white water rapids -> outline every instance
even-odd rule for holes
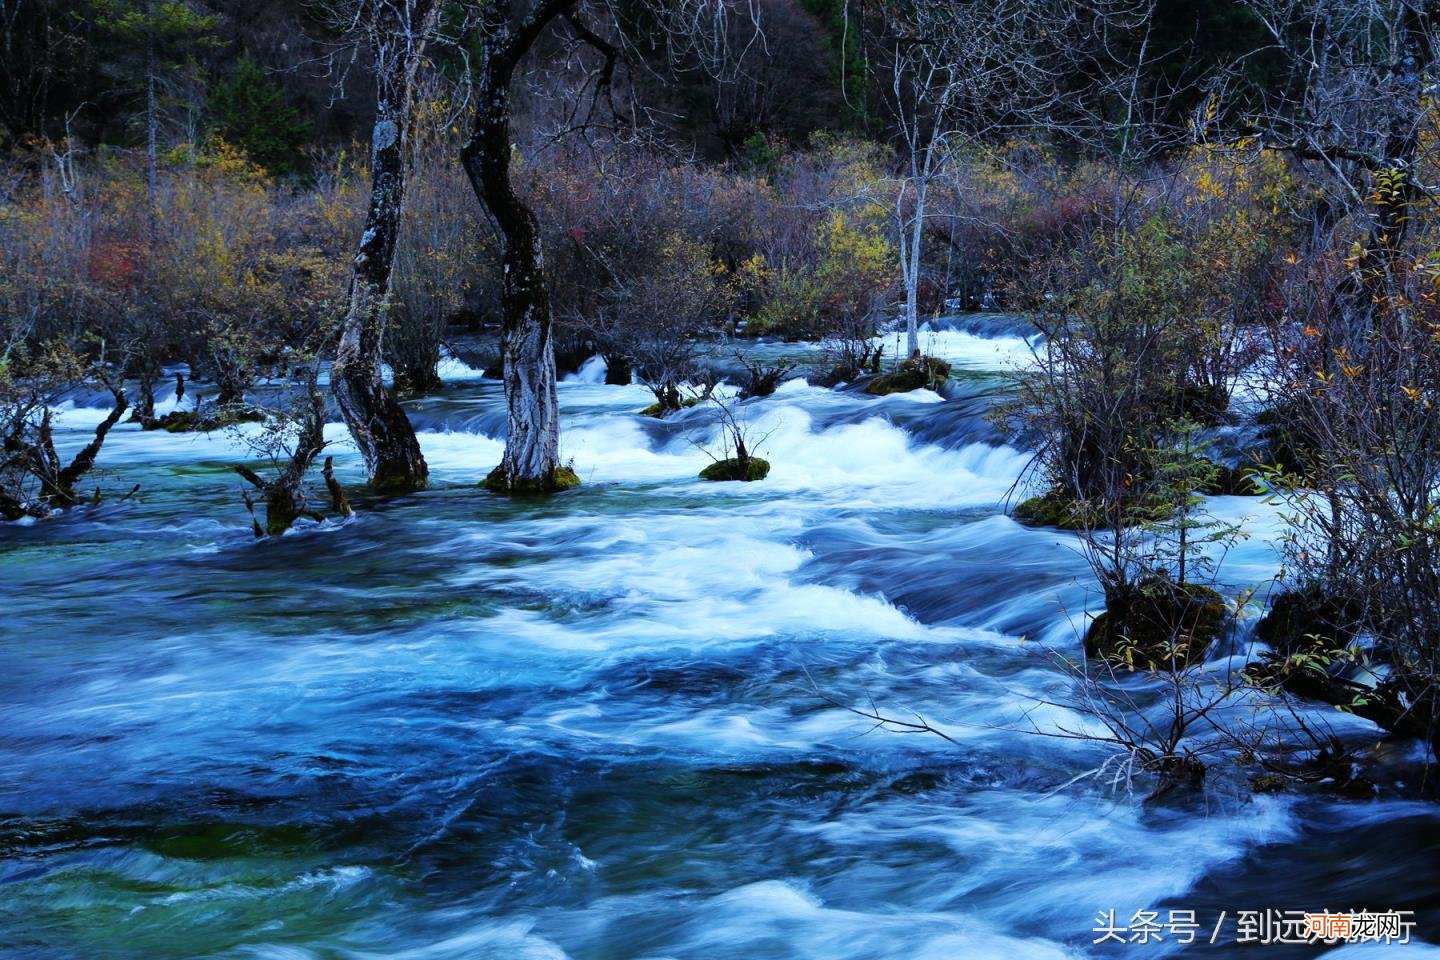
[[[1417,908],[1423,938],[1439,937],[1440,818],[1431,806],[1394,799],[1350,801],[1309,793],[1249,796],[1242,771],[1217,770],[1213,789],[1149,804],[1081,776],[1111,755],[1106,746],[1024,732],[1096,729],[1071,703],[1074,684],[1050,651],[1074,654],[1095,588],[1070,535],[1014,523],[1005,506],[1028,455],[999,442],[982,417],[999,372],[1028,354],[1023,337],[939,330],[924,345],[959,367],[949,398],[927,391],[883,398],[792,383],[738,408],[774,471],[759,484],[707,484],[696,479],[719,435],[703,407],[662,423],[635,415],[652,399],[643,388],[606,386],[595,362],[562,384],[563,449],[586,485],[551,500],[508,502],[476,486],[500,457],[503,404],[498,384],[448,360],[443,394],[412,404],[434,489],[264,542],[253,541],[231,465],[246,455],[234,437],[114,431],[93,480],[114,493],[142,483],[142,493],[47,522],[0,528],[6,598],[0,654],[0,955],[12,957],[688,960],[957,960],[1176,954],[1178,943],[1094,947],[1096,911],[1194,908],[1206,925],[1223,909]],[[1220,569],[1227,590],[1262,584],[1277,571],[1275,512],[1252,498],[1215,498],[1210,508],[1251,532]],[[956,740],[879,731],[839,704],[873,704],[896,716],[922,715]],[[61,417],[62,443],[76,447],[102,412],[79,406]],[[1246,657],[1249,625],[1242,625],[1207,666],[1218,674]],[[343,480],[358,482],[358,460],[337,423],[328,428]],[[1334,715],[1341,733],[1370,736],[1362,720]]]

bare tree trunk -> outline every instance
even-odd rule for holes
[[[918,330],[919,292],[928,191],[935,169],[936,153],[943,130],[944,110],[942,104],[925,104],[929,89],[938,72],[935,64],[915,65],[924,80],[908,77],[905,70],[906,61],[898,56],[894,65],[893,89],[903,138],[904,170],[899,179],[895,201],[898,249],[905,297],[904,314],[907,358],[920,354]],[[908,191],[913,191],[913,210],[907,220],[905,204]],[[922,111],[932,111],[928,124],[922,121]]]
[[[343,325],[333,370],[332,389],[345,421],[364,458],[372,487],[389,492],[408,492],[425,487],[429,471],[407,415],[384,385],[382,365],[389,292],[405,190],[405,146],[412,117],[414,79],[426,40],[434,28],[438,12],[436,0],[406,0],[399,9],[384,5],[369,25],[376,72],[377,105],[372,137],[372,191],[364,230],[354,262],[349,309]]]
[[[905,289],[905,315],[908,358],[920,354],[918,331],[918,307],[921,253],[923,244],[923,231],[928,184],[925,178],[919,176],[913,184],[916,195],[913,221],[909,226],[908,255],[906,251],[907,240],[903,230],[900,239],[902,251],[903,281]]]
[[[572,471],[560,465],[558,457],[559,422],[552,326],[554,320],[543,273],[544,265],[539,228],[534,213],[515,192],[511,179],[511,83],[516,65],[547,24],[573,5],[573,0],[543,0],[518,27],[510,27],[510,0],[499,0],[487,6],[483,28],[484,62],[478,83],[475,129],[462,152],[462,161],[477,198],[486,206],[500,230],[503,250],[502,333],[502,364],[508,416],[506,445],[502,461],[485,482],[494,491],[512,493],[548,493],[580,483]]]
[[[146,41],[146,124],[147,146],[147,238],[153,249],[158,239],[158,105],[157,82],[158,63],[151,2],[147,2],[145,10],[149,31]]]

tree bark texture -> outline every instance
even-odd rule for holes
[[[364,0],[372,9],[369,25],[377,88],[377,109],[372,135],[372,189],[365,225],[353,267],[349,308],[344,322],[332,372],[332,390],[355,443],[362,453],[371,485],[379,491],[398,493],[422,489],[428,481],[428,468],[407,415],[383,382],[383,353],[391,278],[404,201],[406,146],[413,115],[414,81],[426,40],[436,25],[438,0],[406,0],[394,4]]]
[[[578,484],[578,478],[558,461],[559,417],[553,339],[553,314],[544,278],[544,257],[536,215],[515,191],[511,178],[511,86],[515,67],[547,25],[574,5],[574,0],[542,0],[519,25],[513,25],[510,0],[496,0],[487,7],[482,32],[483,59],[477,91],[477,109],[474,131],[462,152],[462,162],[477,198],[484,204],[498,227],[502,244],[502,372],[507,404],[507,437],[502,463],[487,477],[486,486],[505,493],[546,493]]]

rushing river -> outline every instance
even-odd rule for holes
[[[635,415],[651,400],[644,388],[603,386],[593,363],[561,387],[564,450],[586,485],[548,501],[508,502],[475,486],[501,456],[504,402],[498,384],[453,365],[443,394],[412,403],[434,488],[270,541],[254,542],[231,465],[246,456],[233,437],[114,431],[95,481],[136,495],[40,524],[0,526],[0,705],[0,954],[20,958],[368,958],[550,960],[945,960],[1189,953],[1311,957],[1314,948],[1236,946],[1233,923],[1214,946],[1094,944],[1097,911],[1196,910],[1205,941],[1221,909],[1415,909],[1417,938],[1440,941],[1440,810],[1384,783],[1378,798],[1343,799],[1321,790],[1251,796],[1242,770],[1219,764],[1206,791],[1176,791],[1150,804],[1085,775],[1111,754],[1103,745],[1025,732],[1092,729],[1053,650],[1072,653],[1095,587],[1069,535],[1015,524],[1005,506],[1028,458],[996,437],[983,414],[1026,343],[1003,326],[935,333],[928,347],[958,364],[945,396],[925,391],[883,398],[789,382],[775,396],[738,405],[773,473],[760,484],[706,484],[695,479],[717,434],[703,407],[662,423]],[[1255,534],[1226,556],[1219,578],[1230,587],[1258,586],[1276,573],[1275,512],[1253,499],[1219,498],[1211,509]],[[901,717],[921,714],[955,739],[880,731],[839,704],[873,704]],[[75,447],[102,413],[79,406],[62,417],[62,442]],[[1216,675],[1242,662],[1253,617],[1213,657]],[[341,475],[358,481],[357,457],[331,425]],[[1327,711],[1342,735],[1374,739],[1373,727]]]

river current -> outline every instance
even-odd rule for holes
[[[235,437],[113,431],[93,480],[114,494],[142,490],[44,523],[0,526],[0,956],[20,958],[408,958],[412,960],[945,960],[1167,955],[1315,956],[1315,948],[1238,946],[1233,923],[1214,943],[1095,944],[1098,913],[1195,910],[1206,941],[1221,910],[1414,909],[1417,940],[1440,940],[1440,810],[1386,784],[1376,797],[1343,798],[1322,790],[1251,794],[1244,771],[1219,764],[1206,788],[1150,801],[1087,774],[1114,752],[1103,745],[1034,732],[1094,729],[1057,654],[1077,655],[1085,612],[1099,607],[1094,584],[1070,535],[1016,524],[1006,513],[1029,457],[1000,438],[983,415],[1027,347],[1018,329],[970,323],[928,335],[927,348],[957,364],[947,389],[878,398],[794,382],[737,408],[772,472],[764,482],[709,484],[695,478],[718,443],[712,412],[701,406],[666,422],[636,415],[652,399],[642,387],[605,386],[596,360],[561,385],[563,446],[585,486],[545,501],[506,501],[477,487],[503,449],[500,385],[452,360],[443,392],[410,404],[434,478],[431,490],[255,542],[231,465],[247,456]],[[1254,498],[1213,498],[1209,509],[1252,534],[1224,557],[1219,578],[1229,591],[1265,584],[1278,570],[1276,511]],[[877,730],[845,704],[907,718],[919,714],[954,739]],[[61,446],[77,447],[103,413],[78,402],[60,417]],[[1211,657],[1217,677],[1249,657],[1253,615]],[[342,479],[359,482],[359,459],[336,423],[327,428]],[[1349,739],[1379,738],[1364,721],[1324,711]],[[1331,957],[1380,954],[1378,946],[1339,948]],[[1440,955],[1420,942],[1407,955]]]

